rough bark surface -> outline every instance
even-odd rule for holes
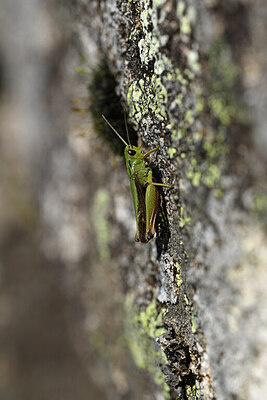
[[[51,2],[29,1],[25,7],[13,0],[3,8],[4,22],[0,27],[1,79],[1,178],[3,185],[1,228],[1,308],[3,312],[0,338],[4,346],[0,361],[3,372],[0,387],[0,397],[7,399],[171,399],[264,399],[266,395],[267,324],[266,301],[266,149],[266,65],[264,16],[267,11],[263,1],[218,1],[116,0],[77,0],[60,7]],[[135,220],[124,161],[116,157],[106,142],[98,136],[91,119],[98,125],[96,115],[83,117],[71,113],[71,101],[76,97],[88,97],[88,89],[103,58],[114,76],[116,92],[143,147],[148,150],[159,144],[159,151],[150,158],[157,178],[174,188],[161,190],[162,206],[166,214],[167,224],[159,221],[157,237],[144,246],[134,242]],[[9,28],[17,24],[22,33],[19,37]],[[89,101],[97,103],[96,92],[91,92]],[[76,69],[89,72],[79,75]]]

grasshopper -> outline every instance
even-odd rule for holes
[[[126,121],[126,117],[124,114],[127,134],[129,145],[127,143],[103,115],[102,116],[105,121],[125,145],[124,153],[128,175],[130,180],[130,185],[134,206],[137,227],[136,231],[135,240],[137,242],[146,243],[155,236],[155,225],[159,204],[159,191],[158,187],[172,188],[174,186],[155,182],[154,182],[151,168],[146,164],[148,163],[150,154],[158,150],[159,145],[146,153],[143,153],[141,149],[141,145],[137,147],[130,144],[129,135]]]

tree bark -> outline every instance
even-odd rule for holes
[[[83,25],[88,33],[83,35],[85,47],[89,48],[92,35],[99,48],[104,54],[116,78],[118,92],[143,144],[149,149],[160,143],[159,151],[153,161],[164,183],[174,183],[173,190],[163,190],[170,233],[144,246],[132,244],[117,257],[120,265],[127,254],[128,262],[124,268],[124,283],[127,289],[126,300],[126,311],[128,343],[137,365],[151,372],[167,397],[183,399],[204,398],[255,398],[256,387],[264,387],[264,372],[259,386],[255,382],[255,365],[262,365],[261,356],[257,355],[262,343],[258,336],[264,293],[260,282],[264,273],[265,252],[259,249],[264,241],[264,231],[253,213],[253,203],[258,196],[263,199],[261,169],[266,162],[266,141],[260,132],[267,118],[260,119],[255,109],[263,107],[260,100],[253,110],[249,107],[257,89],[266,98],[259,86],[265,79],[259,71],[266,62],[255,47],[255,39],[259,34],[252,21],[259,23],[256,14],[256,7],[264,7],[262,3],[228,1],[222,5],[218,2],[148,1],[82,2],[84,14]],[[124,189],[115,184],[112,193],[115,205],[114,216],[118,220],[120,201]],[[129,207],[125,199],[125,208],[119,221],[127,233]],[[144,335],[155,340],[155,350],[144,341]],[[160,362],[162,374],[153,365]],[[116,247],[119,239],[110,236]],[[256,145],[261,141],[264,151]]]

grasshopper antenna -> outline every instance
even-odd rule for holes
[[[127,134],[127,138],[128,138],[129,145],[131,145],[129,135],[127,121],[126,116],[126,112],[124,108],[124,121]]]
[[[121,140],[125,145],[125,146],[129,146],[128,145],[126,142],[116,130],[110,123],[102,113],[102,117],[109,126]]]

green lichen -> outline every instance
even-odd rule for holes
[[[191,218],[185,214],[185,211],[183,207],[180,208],[180,213],[179,224],[180,228],[182,228],[187,224],[189,224],[189,226],[191,222]]]
[[[203,91],[201,86],[197,84],[195,87],[196,101],[196,112],[200,115],[204,108],[204,102]]]
[[[139,315],[140,322],[144,330],[150,338],[154,339],[164,333],[165,331],[162,320],[162,316],[166,311],[165,307],[162,309],[160,313],[159,314],[156,308],[156,299],[155,296],[149,306],[144,310],[146,311],[142,311]]]
[[[220,180],[221,174],[221,172],[218,166],[214,164],[211,164],[206,170],[204,174],[203,173],[202,182],[209,188],[213,188],[218,182],[218,185]]]
[[[144,7],[140,14],[140,20],[143,30],[147,33],[149,29],[149,26],[151,22],[152,9],[147,2],[146,4],[145,2]]]
[[[177,149],[175,148],[169,148],[168,150],[170,158],[172,159],[174,156],[174,155],[177,151]]]
[[[188,64],[192,70],[193,72],[197,73],[199,72],[201,67],[199,61],[199,55],[197,51],[195,50],[191,50],[187,52],[187,56]]]
[[[194,317],[193,308],[192,306],[191,309],[191,319],[192,329],[191,327],[192,333],[196,333],[197,328],[196,325]]]
[[[129,35],[129,40],[135,40],[138,36],[140,32],[140,29],[135,26],[132,30],[130,36]]]
[[[182,85],[188,85],[188,79],[185,78],[182,72],[179,68],[175,68],[175,72],[176,78],[181,84]]]
[[[263,219],[267,212],[267,197],[266,193],[262,192],[259,192],[255,194],[253,203],[252,208],[253,212],[259,217]]]
[[[109,354],[108,345],[107,345],[105,336],[98,330],[96,331],[94,331],[90,332],[89,339],[90,345],[102,359],[108,359]]]
[[[99,189],[95,195],[93,208],[94,218],[94,226],[96,234],[96,239],[97,247],[99,255],[101,261],[105,262],[110,259],[109,240],[110,236],[108,220],[109,202],[109,192],[104,189]]]
[[[179,93],[176,97],[176,104],[180,107],[182,106],[183,102],[184,95],[181,93]]]
[[[192,25],[194,24],[196,17],[196,12],[194,8],[190,6],[191,7],[186,8],[186,6],[185,2],[181,1],[180,0],[177,4],[176,12],[178,19],[179,17],[180,25],[180,29],[182,34],[186,35],[190,35],[192,31]]]
[[[195,324],[194,310],[193,305],[189,306],[189,300],[186,294],[184,294],[184,301],[186,305],[186,307],[190,315],[191,319],[191,327],[192,333],[196,333],[197,329],[196,322]],[[192,356],[191,354],[191,358],[192,360]]]
[[[156,37],[152,36],[152,32],[147,33],[147,34],[145,39],[141,39],[138,44],[140,53],[140,56],[142,63],[147,65],[151,59],[153,59],[158,54],[160,46],[160,44]]]
[[[194,72],[190,70],[187,68],[184,70],[185,77],[186,75],[189,80],[193,80],[195,77],[195,76]]]
[[[127,102],[129,106],[131,120],[138,126],[144,116],[148,114],[153,114],[160,121],[170,119],[172,135],[173,139],[180,139],[186,135],[186,129],[194,124],[195,120],[195,110],[186,110],[184,119],[177,127],[177,120],[172,120],[172,116],[166,111],[167,103],[167,89],[173,81],[175,85],[177,81],[181,84],[181,91],[177,95],[176,103],[179,108],[183,108],[183,102],[185,90],[182,89],[195,79],[195,73],[199,71],[200,67],[198,59],[198,52],[191,47],[186,53],[188,60],[188,68],[174,68],[172,62],[162,50],[162,46],[167,46],[169,37],[161,33],[159,27],[167,12],[166,0],[153,0],[151,7],[149,2],[145,2],[140,13],[140,23],[142,27],[142,37],[138,42],[139,53],[141,62],[145,68],[154,66],[154,75],[144,73],[144,77],[132,83],[128,90],[127,97]],[[181,31],[184,35],[188,35],[191,31],[196,18],[196,13],[194,7],[187,7],[184,2],[179,1],[177,8],[177,16],[180,22]]]
[[[175,278],[176,276],[176,281],[178,288],[181,286],[183,281],[182,282],[181,273],[181,268],[179,264],[177,262],[176,264],[174,264],[175,269],[176,267],[176,273]]]
[[[213,133],[211,131],[209,136],[207,135],[206,141],[202,144],[205,156],[204,160],[199,161],[194,153],[194,151],[190,156],[190,163],[187,169],[186,175],[191,181],[193,186],[197,187],[201,183],[210,188],[216,189],[216,194],[219,198],[222,194],[220,186],[221,170],[225,164],[225,158],[228,153],[229,149],[226,143],[223,135],[218,134],[214,137]],[[201,140],[202,136],[200,133],[199,137],[195,136],[195,140],[197,141]]]
[[[215,40],[210,49],[209,54],[210,76],[210,84],[211,94],[208,100],[209,105],[214,117],[218,119],[222,125],[227,126],[234,122],[247,122],[247,118],[248,114],[243,104],[240,102],[237,90],[239,71],[236,65],[233,61],[230,49],[230,47],[222,37],[220,37]]]
[[[184,15],[186,16],[182,16],[180,20],[180,26],[181,32],[185,34],[185,35],[189,35],[191,32],[190,20],[189,20],[188,16]]]
[[[194,122],[195,120],[193,114],[192,109],[191,111],[190,109],[186,111],[184,118],[185,123],[187,123],[190,127]]]
[[[129,87],[127,95],[127,101],[129,105],[129,115],[137,125],[145,115],[152,112],[159,121],[163,120],[167,118],[166,108],[167,98],[167,91],[163,84],[162,85],[161,79],[154,74],[152,77],[147,76],[144,80],[143,78],[138,81],[133,82],[133,84]]]
[[[86,69],[82,67],[76,67],[75,69],[77,73],[81,73],[82,74],[83,73],[88,74],[88,71],[84,70]]]
[[[130,116],[137,126],[146,114],[152,114],[160,121],[167,119],[167,113],[166,109],[167,99],[167,90],[161,77],[164,72],[168,72],[172,67],[171,63],[165,55],[161,54],[160,47],[168,42],[168,35],[157,35],[157,8],[163,5],[166,2],[162,0],[154,0],[152,9],[147,2],[140,14],[140,21],[142,28],[143,36],[138,43],[140,59],[143,65],[146,66],[152,61],[154,62],[154,72],[153,76],[144,74],[143,78],[137,80],[132,83],[128,90],[127,97],[127,102],[129,106]],[[154,28],[151,32],[150,27],[153,22]]]
[[[153,0],[153,4],[155,7],[159,7],[165,4],[166,2],[166,0]]]
[[[165,354],[158,345],[155,339],[165,332],[163,325],[162,318],[167,309],[162,309],[158,312],[157,305],[157,301],[155,295],[148,307],[141,311],[137,305],[134,305],[132,294],[129,293],[126,298],[125,306],[126,318],[126,340],[131,352],[136,365],[140,369],[148,371],[152,376],[156,384],[160,386],[165,397],[167,400],[169,397],[169,389],[165,381],[165,377],[160,368],[160,365],[166,364],[167,360]]]
[[[157,23],[157,21],[152,14],[156,9],[151,8],[146,3],[144,8],[140,14],[140,21],[144,34],[144,36],[138,43],[140,58],[143,64],[146,65],[152,60],[157,58],[159,53],[160,45],[160,41],[156,34],[154,30],[152,32],[149,28],[153,18]]]
[[[218,198],[222,195],[222,190],[220,181],[222,172],[226,165],[227,158],[226,157],[229,151],[226,141],[227,127],[234,123],[247,123],[246,111],[244,107],[240,102],[237,89],[238,83],[238,69],[232,59],[230,48],[222,38],[218,38],[212,45],[209,54],[209,75],[208,83],[210,94],[205,102],[202,88],[197,84],[195,88],[196,100],[196,105],[193,114],[185,114],[185,123],[194,125],[194,118],[201,117],[203,110],[209,111],[211,116],[209,125],[201,132],[194,133],[192,136],[193,142],[190,144],[190,138],[187,139],[187,145],[195,144],[198,149],[203,149],[198,153],[193,149],[189,156],[189,161],[186,174],[191,181],[192,185],[196,187],[202,184],[213,190]],[[197,71],[198,54],[192,50],[188,55],[188,60],[191,64],[191,70]],[[212,128],[216,125],[216,129]],[[182,130],[182,123],[180,127]]]
[[[155,74],[160,75],[165,71],[166,67],[166,59],[165,61],[162,57],[162,59],[156,60],[154,66],[154,70]],[[171,74],[170,76],[172,76]]]
[[[190,386],[191,385],[186,385],[186,396],[187,400],[196,400],[200,398],[201,398],[201,394],[200,385],[198,381],[196,381],[194,385]]]
[[[186,5],[184,1],[179,1],[177,4],[176,12],[178,17],[181,17],[183,15],[186,8]]]

